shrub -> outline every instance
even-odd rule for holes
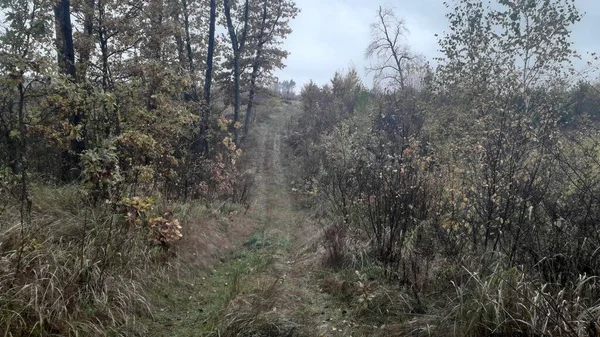
[[[338,224],[340,223],[331,225],[325,229],[323,237],[323,243],[325,247],[327,255],[326,254],[325,265],[332,267],[342,267],[348,262],[348,246],[347,242],[348,238],[348,226],[345,224]]]

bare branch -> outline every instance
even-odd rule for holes
[[[371,42],[367,47],[364,54],[366,59],[373,59],[375,65],[367,68],[367,72],[376,72],[378,77],[384,79],[393,80],[394,85],[398,84],[402,90],[406,85],[406,78],[409,74],[408,70],[415,67],[417,63],[422,61],[422,57],[412,52],[409,47],[403,44],[408,32],[404,20],[396,16],[392,8],[386,7],[380,7],[377,13],[377,21],[371,25]],[[382,74],[387,71],[394,73],[392,74]]]

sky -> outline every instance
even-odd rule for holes
[[[298,88],[312,80],[320,85],[326,84],[337,70],[345,70],[353,65],[362,76],[367,86],[372,85],[372,79],[366,75],[365,68],[370,64],[364,57],[364,51],[370,41],[370,24],[376,20],[376,11],[380,4],[393,7],[396,13],[405,20],[409,33],[406,41],[413,51],[422,54],[430,61],[435,57],[439,56],[436,33],[441,35],[447,26],[446,17],[447,9],[443,4],[444,0],[384,0],[380,1],[364,0],[295,0],[301,11],[295,20],[291,22],[293,32],[285,42],[285,48],[291,53],[286,62],[287,67],[276,73],[281,81],[292,79],[298,84]],[[584,15],[583,19],[573,27],[572,39],[578,51],[583,54],[587,52],[600,52],[600,10],[600,0],[576,0],[577,7]]]

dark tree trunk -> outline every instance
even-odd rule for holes
[[[186,95],[186,100],[191,100],[195,102],[199,102],[199,96],[196,79],[196,72],[194,62],[194,54],[193,56],[190,28],[190,15],[187,0],[181,0],[182,7],[184,36],[184,41],[179,34],[176,38],[180,54],[183,53],[185,48],[185,56],[182,60],[182,66],[188,70],[191,80],[190,93]],[[175,17],[177,23],[179,23],[179,13]]]
[[[3,140],[6,147],[6,162],[8,166],[13,172],[17,172],[18,157],[19,147],[14,138],[10,135],[12,127],[8,125],[3,117],[3,113],[12,113],[14,110],[14,102],[11,97],[11,99],[6,99],[4,103],[0,108],[0,123],[1,121],[0,127],[3,136]]]
[[[260,32],[259,35],[257,48],[253,62],[252,67],[252,71],[251,75],[248,102],[244,125],[244,138],[247,136],[251,119],[253,103],[255,92],[256,80],[258,76],[258,71],[260,59],[262,55],[262,49],[265,41],[263,41],[266,29],[265,25],[267,17],[267,1],[264,1],[263,6],[263,10],[261,20]]]
[[[59,0],[54,7],[55,20],[57,29],[56,33],[57,53],[59,64],[63,72],[74,79],[76,78],[75,57],[70,14],[70,0]]]
[[[242,53],[247,35],[247,29],[249,10],[249,5],[248,0],[245,0],[243,30],[242,28],[241,36],[238,41],[238,34],[235,30],[231,15],[231,8],[229,2],[231,0],[224,0],[224,8],[228,30],[232,45],[233,53],[234,98],[234,123],[239,122],[240,98],[240,57]],[[238,133],[237,129],[233,129],[235,143],[239,145]]]
[[[97,40],[100,47],[100,55],[102,75],[102,86],[105,91],[112,91],[114,88],[114,82],[111,73],[110,62],[109,40],[111,37],[106,26],[106,4],[101,0],[97,0],[97,26],[96,30],[98,35]],[[119,107],[120,105],[117,100],[117,103],[114,108],[107,106],[105,107],[106,111],[112,111],[111,115],[108,119],[108,123],[106,123],[105,136],[108,137],[112,134],[119,135],[121,131],[120,124],[120,118]]]
[[[189,21],[189,12],[187,2],[187,0],[182,0],[183,10],[184,23],[185,39],[185,45],[187,54],[188,66],[190,72],[192,76],[193,80],[195,80],[195,69],[194,65],[193,54],[191,44],[190,24]],[[195,100],[198,101],[198,94],[196,88],[196,84],[194,81],[193,85],[194,89]]]
[[[60,0],[55,4],[54,9],[56,28],[56,38],[58,61],[63,73],[67,75],[74,81],[76,81],[75,57],[70,14],[70,0]],[[63,163],[61,171],[61,178],[65,181],[72,181],[78,178],[80,169],[79,164],[79,156],[85,149],[85,128],[83,125],[83,114],[78,108],[69,117],[69,121],[72,126],[82,128],[82,137],[73,139],[70,141],[70,151],[63,152]]]
[[[163,18],[163,13],[164,5],[163,0],[150,0],[149,4],[150,20],[151,27],[152,31],[147,33],[150,33],[149,44],[150,57],[156,61],[160,61],[162,54],[162,40]]]
[[[98,21],[99,25],[98,30],[98,38],[100,47],[102,64],[102,83],[105,90],[109,88],[111,80],[110,79],[109,61],[108,38],[106,28],[104,24],[105,14],[105,4],[100,0],[98,6]]]
[[[182,68],[186,69],[186,59],[184,50],[185,48],[184,44],[184,40],[180,30],[176,30],[174,34],[174,38],[176,42],[178,59],[179,63]],[[182,10],[179,6],[175,6],[172,13],[172,17],[175,23],[176,27],[181,27],[182,23],[180,17],[182,14]]]
[[[210,106],[210,97],[212,80],[213,66],[214,47],[215,35],[216,11],[216,0],[210,0],[210,19],[209,24],[208,45],[207,54],[206,69],[204,91],[204,100],[207,106]],[[203,122],[207,122],[206,121],[203,117]]]
[[[234,52],[233,68],[233,72],[234,80],[233,78],[234,100],[234,123],[239,121],[240,99],[240,68],[239,61],[240,55],[239,51]],[[237,139],[237,131],[236,133],[236,141]]]

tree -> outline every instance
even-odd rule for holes
[[[14,0],[12,1],[0,1],[0,9],[5,15],[5,24],[3,32],[0,36],[0,141],[0,149],[4,165],[17,174],[21,174],[23,179],[26,179],[28,160],[28,144],[30,140],[29,127],[33,124],[32,119],[34,105],[29,104],[28,98],[39,94],[36,89],[45,86],[44,78],[49,73],[52,63],[47,53],[40,49],[39,45],[51,45],[51,27],[53,20],[52,9],[46,1],[38,0],[29,2]]]
[[[295,89],[296,83],[293,79],[289,80],[284,80],[284,81],[280,83],[280,92],[283,97],[287,99],[291,99],[293,97]]]
[[[286,38],[291,32],[289,25],[289,21],[297,16],[298,10],[293,1],[285,0],[277,0],[275,1],[264,0],[255,2],[251,7],[250,24],[252,31],[248,43],[248,50],[251,55],[250,58],[251,67],[248,102],[245,119],[244,128],[244,135],[248,135],[248,130],[252,115],[252,111],[258,76],[266,77],[275,69],[279,69],[283,67],[282,60],[286,58],[288,53],[280,47],[281,40]]]
[[[245,0],[243,8],[243,13],[240,24],[241,24],[241,28],[237,30],[233,20],[230,0],[224,0],[224,12],[229,36],[232,48],[233,55],[232,59],[233,67],[233,84],[234,106],[234,123],[239,122],[240,102],[240,63],[243,51],[245,46],[248,33],[249,4],[249,0]],[[237,128],[234,132],[235,143],[238,142]]]
[[[72,30],[70,0],[60,0],[54,5],[54,9],[56,28],[56,42],[57,54],[59,66],[63,73],[75,81],[77,80],[75,61],[75,54]],[[80,135],[72,138],[70,151],[63,152],[63,161],[62,180],[73,180],[77,178],[79,169],[79,156],[86,149],[85,140],[85,126],[83,123],[84,118],[83,113],[80,109],[76,109],[69,114],[69,122],[75,129],[79,130]]]
[[[78,67],[76,71],[79,75],[79,78],[84,80],[87,75],[87,71],[90,65],[91,54],[95,47],[94,32],[94,28],[96,0],[86,0],[84,1],[74,3],[73,15],[81,14],[83,18],[82,17],[83,34],[80,34],[78,39],[74,37],[75,50],[79,52]]]
[[[213,66],[213,62],[215,43],[215,33],[216,11],[216,0],[210,0],[210,8],[209,29],[208,34],[207,55],[205,76],[204,93],[204,100],[209,107],[210,103],[210,91],[212,82]]]
[[[60,0],[54,5],[54,9],[56,26],[56,38],[58,62],[62,71],[75,80],[76,79],[75,56],[72,30],[71,17],[70,0]]]
[[[422,56],[413,53],[405,43],[406,35],[408,32],[404,20],[398,17],[391,8],[385,7],[379,7],[377,14],[377,21],[371,25],[371,41],[365,52],[365,57],[369,59],[375,59],[376,64],[366,69],[371,73],[374,73],[376,81],[383,83],[390,82],[389,85],[398,86],[402,91],[406,86],[406,80],[409,75],[414,69],[422,64]]]
[[[206,135],[208,124],[211,100],[210,100],[213,71],[213,63],[215,44],[216,5],[216,0],[210,0],[210,9],[209,26],[205,74],[204,93],[204,97],[203,95],[205,105],[201,112],[199,139],[198,141],[203,152],[208,152],[208,144],[206,140]]]
[[[441,51],[445,54],[437,73],[442,90],[456,103],[455,125],[459,125],[461,137],[452,140],[464,145],[456,147],[454,156],[460,159],[459,167],[466,167],[471,174],[462,178],[475,183],[464,193],[471,206],[467,220],[471,227],[471,244],[474,249],[502,251],[514,262],[528,257],[535,261],[541,252],[549,250],[543,242],[535,241],[537,220],[543,217],[544,211],[536,201],[545,199],[556,165],[550,153],[556,148],[557,125],[562,109],[554,93],[562,91],[567,79],[570,60],[576,56],[569,41],[571,26],[582,17],[572,3],[559,0],[537,1],[527,0],[511,1],[499,0],[497,5],[485,6],[481,0],[469,0],[447,5],[453,9],[447,16],[451,24],[449,31],[440,41]],[[525,216],[532,213],[538,216]]]

